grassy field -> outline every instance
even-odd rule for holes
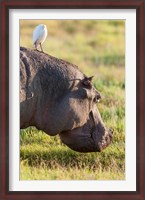
[[[87,75],[95,75],[93,82],[94,86],[102,93],[102,99],[98,106],[101,115],[106,125],[114,130],[113,140],[112,144],[101,153],[78,153],[70,149],[61,142],[58,136],[50,137],[43,132],[37,130],[33,127],[21,131],[20,140],[20,179],[23,180],[121,180],[125,179],[125,67],[125,26],[124,21],[102,20],[40,20],[20,20],[20,45],[26,47],[33,48],[32,43],[32,34],[33,30],[37,24],[43,23],[47,25],[49,35],[43,46],[44,51],[51,55],[68,61],[79,66],[79,69]]]

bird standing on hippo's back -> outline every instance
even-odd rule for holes
[[[42,45],[42,44],[45,40],[47,36],[47,29],[46,25],[42,24],[41,24],[37,26],[36,27],[33,32],[33,44],[35,47],[37,51],[39,49],[37,49],[39,45],[40,47],[42,52],[43,52]]]

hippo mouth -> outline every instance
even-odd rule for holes
[[[79,152],[99,152],[106,148],[111,142],[112,140],[112,135],[113,131],[111,129],[107,129],[104,125],[100,117],[97,112],[98,111],[90,111],[88,120],[87,121],[82,127],[79,127],[72,130],[66,131],[64,131],[59,134],[62,141],[65,144],[72,149]]]

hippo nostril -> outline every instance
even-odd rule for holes
[[[94,98],[94,102],[96,102],[96,103],[100,101],[101,97],[101,95],[97,93],[95,97]]]
[[[96,98],[98,97],[94,97],[93,101],[96,103],[100,101]]]
[[[96,97],[97,97],[98,100],[101,99],[101,95],[98,93]]]
[[[112,139],[113,131],[112,129],[109,129],[109,135]]]
[[[112,135],[114,131],[113,129],[109,129],[109,131]]]

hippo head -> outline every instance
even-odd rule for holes
[[[101,96],[99,92],[93,87],[91,83],[92,77],[88,78],[85,77],[81,82],[81,86],[79,83],[79,89],[78,94],[79,92],[78,98],[79,102],[82,97],[82,96],[79,95],[84,92],[83,101],[84,105],[82,106],[82,110],[76,109],[73,110],[76,116],[82,115],[83,116],[81,117],[86,119],[85,123],[76,128],[74,128],[71,130],[63,131],[59,134],[62,141],[64,143],[69,147],[74,150],[80,152],[94,152],[101,151],[105,148],[111,143],[112,139],[112,130],[106,128],[102,120],[99,112],[97,108],[96,103],[98,103],[101,98]],[[85,103],[85,99],[87,100]]]
[[[25,128],[29,126],[34,126],[39,129],[52,136],[59,134],[62,141],[64,143],[70,148],[79,152],[92,152],[101,151],[111,143],[112,137],[112,131],[106,128],[102,120],[96,105],[101,98],[100,94],[92,84],[92,77],[88,77],[81,72],[78,67],[68,62],[37,51],[25,48],[20,48],[20,78],[21,82],[20,87],[20,99],[21,103],[20,116],[20,127]]]

